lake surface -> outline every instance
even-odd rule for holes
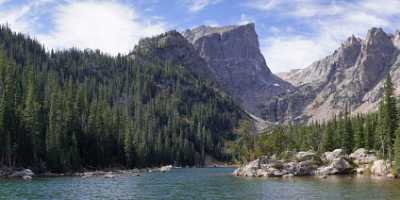
[[[375,200],[383,199],[388,200],[395,200],[400,199],[400,180],[383,180],[367,178],[345,177],[331,177],[327,179],[309,178],[277,179],[233,177],[229,175],[234,169],[230,168],[205,168],[203,169],[175,169],[167,173],[148,173],[138,176],[123,175],[112,179],[106,179],[102,177],[83,178],[75,177],[49,178],[37,178],[31,181],[15,180],[0,180],[0,199],[10,199],[14,200],[25,199],[43,200],[56,199],[62,200],[67,199],[75,200],[80,199],[86,200],[93,199],[138,199],[142,200],[163,199],[169,200],[190,199],[236,199],[240,200],[255,199],[277,200],[290,199],[300,200],[317,199],[330,200],[328,199]]]

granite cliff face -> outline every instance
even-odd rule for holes
[[[276,99],[267,103],[265,113],[277,113],[278,118],[265,117],[269,120],[283,122],[295,119],[304,121],[321,120],[327,120],[345,109],[346,104],[349,104],[353,113],[373,111],[377,108],[377,104],[382,94],[382,88],[384,80],[387,74],[391,73],[396,87],[400,86],[400,70],[398,69],[399,61],[399,33],[392,35],[385,33],[381,28],[372,28],[368,33],[364,40],[353,36],[349,38],[331,55],[314,63],[310,66],[302,70],[295,70],[285,74],[281,74],[282,78],[291,83],[297,87],[296,91],[291,94]],[[301,100],[295,101],[292,96],[297,96]],[[270,109],[272,106],[275,110]]]
[[[280,96],[292,91],[295,88],[289,83],[272,74],[267,66],[263,56],[260,51],[259,46],[258,37],[256,33],[254,23],[241,26],[211,27],[205,26],[201,26],[197,28],[183,32],[184,37],[192,44],[198,53],[209,65],[211,71],[216,78],[216,81],[225,92],[233,97],[246,111],[258,117],[263,117],[261,108],[266,101],[273,97]]]

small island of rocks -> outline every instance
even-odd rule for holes
[[[275,156],[263,156],[255,160],[241,166],[232,173],[236,176],[253,177],[280,177],[287,178],[297,176],[316,176],[322,178],[332,175],[349,175],[360,174],[390,178],[395,178],[392,168],[393,162],[379,159],[374,151],[367,150],[361,147],[349,155],[342,149],[337,149],[331,152],[326,152],[320,155],[313,151],[285,152],[286,157],[280,159]]]

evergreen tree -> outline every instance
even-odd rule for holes
[[[379,124],[380,132],[379,130],[380,149],[381,155],[385,158],[391,159],[393,153],[394,133],[397,127],[397,115],[396,102],[393,96],[393,92],[394,90],[393,85],[390,74],[388,74],[385,81],[384,88],[384,94],[383,98],[380,103],[379,109],[380,119],[379,117],[380,126]]]
[[[333,150],[335,145],[334,144],[334,131],[332,127],[329,123],[325,129],[323,137],[322,146],[321,151],[324,152],[331,151]]]
[[[400,171],[400,128],[398,128],[395,133],[396,137],[395,139],[394,150],[394,155],[395,167],[394,167],[396,175],[399,175]]]

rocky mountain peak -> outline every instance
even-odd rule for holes
[[[216,79],[220,86],[238,102],[247,111],[258,117],[262,116],[260,106],[261,108],[266,101],[272,97],[281,95],[291,90],[293,86],[285,81],[272,74],[267,66],[264,58],[260,51],[258,37],[253,23],[243,25],[217,27],[201,26],[191,30],[187,30],[183,32],[184,37],[192,43],[198,53],[210,66],[212,71],[215,75]]]
[[[226,33],[231,32],[240,32],[244,33],[246,32],[251,35],[254,37],[248,37],[250,38],[248,39],[252,39],[257,38],[257,35],[255,29],[255,24],[253,23],[248,23],[250,24],[240,25],[234,25],[219,27],[207,26],[203,25],[193,29],[184,31],[183,34],[187,40],[188,39],[191,43],[195,43],[198,39],[208,36],[215,35],[219,35],[220,37]],[[258,44],[258,40],[253,41]]]
[[[356,62],[361,51],[362,43],[362,39],[358,38],[353,35],[347,39],[344,43],[342,43],[341,47],[335,51],[333,61],[334,62],[332,66],[336,66],[335,67],[340,69],[341,68],[345,69],[353,66]]]
[[[381,96],[384,77],[391,71],[395,85],[400,77],[400,68],[396,67],[400,62],[399,51],[395,44],[400,45],[400,35],[398,31],[393,35],[385,33],[382,28],[373,28],[368,31],[367,37],[363,40],[353,35],[343,42],[341,46],[332,54],[320,60],[315,62],[310,66],[304,69],[285,74],[284,79],[297,86],[295,94],[285,96],[280,99],[280,105],[287,105],[292,104],[292,109],[288,106],[280,106],[280,112],[284,116],[277,119],[294,119],[299,118],[311,121],[316,120],[326,120],[342,111],[348,103],[354,112],[365,112],[375,109]],[[294,101],[293,96],[302,99],[301,101]]]
[[[400,32],[398,29],[393,36],[392,38],[393,44],[394,44],[396,48],[400,49]]]
[[[392,40],[392,36],[384,32],[382,28],[373,28],[369,30],[363,46],[363,52],[366,54],[373,54],[388,55],[395,50],[395,47]]]
[[[353,35],[347,39],[343,44],[342,42],[342,47],[347,47],[356,45],[357,46],[361,44],[362,43],[362,39],[357,37],[354,35]]]
[[[356,73],[359,78],[359,82],[362,86],[363,90],[368,90],[376,84],[384,75],[387,71],[390,66],[392,65],[396,58],[397,52],[396,48],[393,43],[390,35],[386,34],[381,28],[373,28],[369,30],[369,31],[362,47],[360,59],[359,59],[357,64],[358,68]]]
[[[379,45],[387,43],[391,43],[390,40],[390,36],[384,32],[382,28],[378,28],[374,27],[375,28],[370,29],[367,34],[366,40],[366,44],[369,45]]]
[[[181,65],[188,68],[194,75],[199,76],[203,78],[208,80],[215,81],[215,78],[213,74],[210,70],[209,65],[198,54],[191,43],[190,43],[177,31],[173,30],[159,35],[154,37],[148,38],[143,39],[139,41],[138,45],[135,46],[134,50],[131,54],[132,57],[140,56],[155,60],[153,59],[157,58],[163,64],[168,63],[172,65]]]

